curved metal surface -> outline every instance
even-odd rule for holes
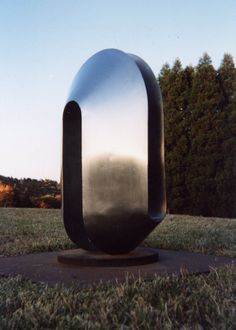
[[[69,237],[81,247],[89,249],[94,246],[108,253],[125,253],[135,248],[165,216],[165,201],[163,139],[163,120],[161,96],[155,77],[146,63],[136,56],[127,54],[119,50],[109,49],[100,52],[91,57],[82,67],[74,79],[67,103],[64,111],[63,124],[63,198],[64,223]]]

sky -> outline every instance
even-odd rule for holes
[[[236,64],[236,0],[87,0],[0,0],[0,175],[22,178],[51,179],[59,181],[61,168],[62,136],[62,115],[70,86],[75,75],[84,62],[95,53],[106,48],[115,48],[138,55],[148,63],[157,77],[162,66],[167,62],[171,65],[178,57],[184,66],[191,64],[195,66],[204,52],[209,54],[215,67],[219,67],[224,53],[231,53]]]

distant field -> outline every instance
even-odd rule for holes
[[[236,265],[214,271],[208,275],[192,276],[183,275],[179,276],[157,277],[152,280],[136,280],[128,279],[124,284],[100,285],[81,290],[74,288],[67,289],[62,286],[49,287],[44,284],[30,282],[19,277],[13,278],[0,278],[0,329],[128,329],[236,329]],[[39,251],[47,251],[71,248],[75,246],[67,239],[64,229],[60,210],[28,209],[10,209],[0,209],[0,256],[5,256],[29,253]],[[181,249],[221,255],[236,256],[236,220],[172,215],[168,215],[162,223],[146,240],[144,244],[158,248]],[[1,257],[0,259],[0,274],[1,272]]]

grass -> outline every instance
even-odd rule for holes
[[[68,289],[63,286],[48,287],[44,284],[30,282],[19,277],[13,278],[0,278],[0,329],[236,329],[236,264],[214,271],[208,275],[192,276],[183,275],[146,280],[127,278],[126,282],[107,285],[92,286],[83,290],[73,287]],[[65,234],[60,211],[56,210],[14,209],[0,209],[0,255],[12,255],[42,251],[56,250],[74,247]],[[230,256],[236,256],[236,220],[169,215],[145,241],[146,245],[171,249],[179,249]]]
[[[72,248],[76,246],[70,241],[65,232],[62,218],[62,214],[60,210],[33,209],[0,208],[0,231],[1,235],[0,246],[0,255],[9,256],[44,251],[50,251]],[[167,215],[164,220],[145,241],[144,244],[153,247],[177,250],[183,250],[236,257],[236,219],[209,218],[178,215]]]
[[[236,219],[211,218],[182,215],[168,215],[164,220],[150,235],[145,242],[149,246],[166,249],[179,250],[186,250],[194,252],[198,252],[208,254],[220,255],[236,257]]]
[[[131,329],[235,329],[236,322],[235,311],[236,289],[236,270],[232,266],[212,273],[207,276],[194,276],[168,277],[163,278],[157,277],[151,281],[135,280],[128,280],[124,283],[106,286],[102,285],[81,290],[74,288],[67,289],[63,287],[56,286],[51,288],[42,284],[34,284],[21,278],[7,279],[0,279],[0,329]]]
[[[0,246],[0,255],[10,256],[45,251],[50,251],[71,248],[75,247],[75,246],[66,235],[62,218],[61,210],[34,209],[14,208],[0,208],[0,231],[1,235]]]

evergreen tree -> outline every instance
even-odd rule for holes
[[[165,143],[166,165],[167,197],[169,211],[173,213],[185,213],[208,216],[236,217],[236,91],[236,72],[232,56],[225,53],[221,66],[217,72],[214,68],[208,54],[204,54],[195,68],[190,67],[182,68],[180,60],[176,60],[172,68],[167,63],[163,66],[159,78],[160,85],[163,97],[165,120]]]
[[[222,155],[216,177],[217,185],[217,196],[220,202],[219,201],[217,212],[220,216],[227,216],[231,217],[236,216],[236,170],[235,172],[236,166],[236,71],[232,56],[228,54],[225,54],[218,72],[218,77],[222,91],[221,110],[219,114],[220,120],[219,120],[221,128],[221,139],[219,142],[218,147]]]
[[[193,70],[190,66],[183,70],[180,60],[178,58],[171,69],[168,65],[163,66],[159,78],[160,86],[163,94],[165,122],[165,138],[166,160],[166,175],[168,207],[172,212],[178,212],[182,213],[185,209],[187,190],[185,182],[186,168],[186,159],[189,149],[189,115],[188,111],[189,95],[191,89]]]
[[[191,146],[188,158],[188,176],[187,183],[188,187],[190,208],[193,214],[199,214],[207,216],[213,215],[214,210],[218,202],[216,196],[216,174],[217,168],[221,155],[218,148],[219,138],[219,133],[216,128],[217,118],[221,96],[220,84],[217,78],[217,73],[211,63],[210,57],[205,53],[200,60],[195,72],[190,100],[191,123],[190,130]]]

